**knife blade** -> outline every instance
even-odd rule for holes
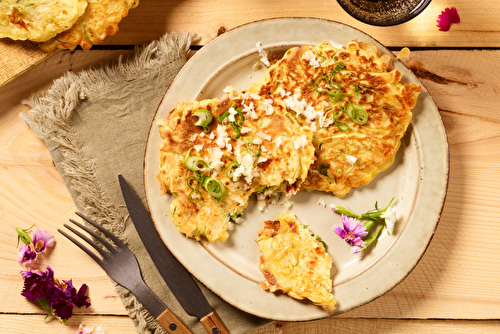
[[[213,334],[223,334],[230,333],[214,309],[213,310],[191,275],[187,270],[168,249],[158,233],[151,217],[149,213],[123,176],[120,173],[118,177],[123,196],[132,221],[145,247],[161,275],[164,280],[187,314],[198,318],[208,333]]]

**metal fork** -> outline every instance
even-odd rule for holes
[[[146,308],[169,333],[193,333],[149,288],[143,281],[137,259],[127,246],[113,234],[92,220],[81,213],[76,212],[76,214],[100,231],[115,244],[114,245],[93,230],[82,224],[72,219],[68,220],[86,232],[102,244],[105,250],[87,236],[76,229],[66,224],[64,226],[91,246],[101,255],[101,257],[70,235],[59,228],[58,231],[81,249],[97,262],[112,279],[133,293]]]

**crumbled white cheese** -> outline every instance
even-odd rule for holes
[[[346,160],[350,163],[348,164],[354,165],[356,163],[357,159],[357,158],[351,155],[346,155]]]
[[[286,97],[284,100],[286,107],[294,111],[299,115],[302,114],[310,121],[314,120],[317,116],[317,112],[312,105],[307,103],[304,99],[300,100],[300,89],[298,86],[295,90],[294,95]]]
[[[261,98],[262,97],[258,94],[254,93],[250,93],[250,97],[255,100],[260,100]]]
[[[205,135],[205,133],[204,132],[200,132],[198,135],[200,136],[198,137],[204,137]]]
[[[243,126],[240,130],[241,134],[245,134],[251,131],[251,129],[247,127]]]
[[[204,145],[202,144],[198,145],[194,145],[194,149],[198,152],[199,152],[203,149]]]
[[[273,104],[273,100],[271,99],[265,99],[263,103],[261,104],[260,109],[264,111],[265,111],[266,115],[272,115],[274,112]]]
[[[261,131],[255,133],[256,135],[264,140],[270,141],[272,138],[271,136],[263,132],[259,132]],[[256,143],[255,140],[254,143]]]
[[[235,116],[239,113],[234,109],[236,108],[230,107],[228,111],[229,111],[228,120],[228,121],[232,123],[236,121]]]
[[[229,98],[233,100],[238,99],[239,99],[239,96],[237,90],[232,86],[228,86],[222,91],[227,94]]]
[[[234,183],[235,182],[237,181],[239,177],[243,176],[245,180],[250,185],[254,177],[259,175],[259,174],[254,168],[254,161],[255,161],[251,154],[247,153],[247,154],[243,156],[239,162],[239,166],[234,170],[233,179]]]
[[[278,137],[274,140],[274,144],[279,148],[283,142],[283,138],[281,136],[279,137]]]
[[[249,98],[250,94],[249,92],[244,91],[240,93],[240,96],[242,100],[247,100]]]
[[[344,48],[343,47],[343,45],[335,42],[332,40],[328,43],[335,48],[340,49]]]
[[[258,119],[258,117],[255,111],[255,107],[253,102],[249,102],[251,103],[248,105],[243,104],[243,108],[242,112],[244,112],[248,118],[253,119]]]
[[[280,88],[279,92],[282,98],[286,96],[290,96],[291,94],[291,92],[288,92],[282,88]]]
[[[217,136],[216,143],[218,147],[222,148],[226,147],[226,143],[227,143],[226,139],[229,139],[229,137],[226,131],[226,125],[220,124],[218,124],[216,131],[217,132]]]
[[[263,139],[259,137],[260,138],[256,138],[252,140],[252,144],[259,145],[263,143]]]
[[[209,139],[212,140],[215,138],[215,133],[213,132],[211,132],[209,136]]]
[[[189,140],[190,142],[194,142],[196,139],[198,135],[196,132],[195,134],[193,134]]]
[[[267,54],[263,47],[261,42],[255,43],[258,50],[260,57],[261,55],[260,61],[266,65],[268,67],[270,67],[270,63],[267,57]]]
[[[303,59],[309,62],[309,65],[314,68],[318,68],[320,65],[320,63],[314,52],[311,50],[307,50],[309,51],[304,52],[302,56]]]
[[[321,206],[325,208],[326,208],[327,205],[323,197],[320,197],[318,200],[317,205]]]
[[[317,124],[316,122],[312,122],[311,121],[310,126],[312,132],[316,132],[317,130]]]
[[[294,141],[293,143],[296,150],[300,148],[304,147],[310,142],[307,139],[306,135],[302,135],[301,137],[295,140]]]

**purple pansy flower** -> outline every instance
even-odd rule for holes
[[[438,27],[440,31],[448,31],[453,23],[460,23],[460,18],[458,14],[457,9],[454,7],[450,7],[452,8],[447,7],[444,11],[442,11],[437,20],[437,27]]]
[[[359,223],[357,219],[342,215],[342,226],[335,226],[333,230],[337,234],[346,242],[353,246],[352,249],[353,254],[358,254],[361,249],[365,247],[365,242],[361,239],[367,235],[367,231],[365,227],[360,223]]]

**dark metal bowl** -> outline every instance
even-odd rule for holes
[[[401,24],[415,17],[422,12],[431,1],[432,0],[336,0],[344,10],[352,16],[360,21],[371,25],[380,26],[389,26]]]

